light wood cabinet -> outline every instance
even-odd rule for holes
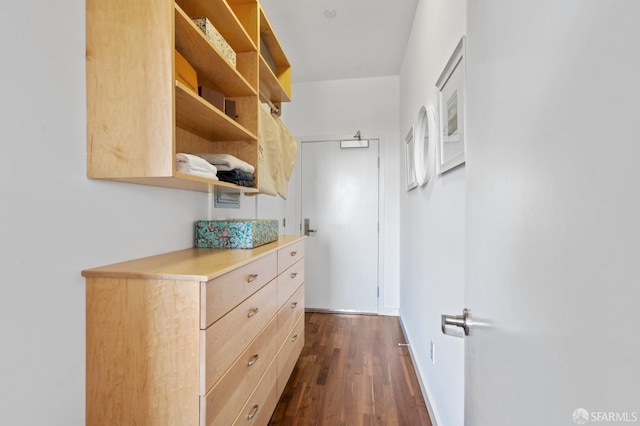
[[[258,190],[178,172],[175,168],[175,153],[182,152],[230,153],[258,168],[258,109],[261,100],[276,105],[291,100],[290,65],[257,0],[138,0],[134,2],[122,0],[86,0],[87,74],[87,174],[89,178],[107,179],[141,184],[210,192],[216,187],[251,193]],[[237,119],[231,118],[176,80],[174,72],[174,50],[179,51],[197,72],[199,84],[219,90],[226,98],[235,102]],[[196,17],[207,17],[223,36],[236,53],[236,66],[219,53],[191,20]],[[260,51],[260,45],[266,46],[275,63],[274,69],[266,63]]]
[[[189,249],[83,271],[87,284],[87,425],[133,424],[152,425],[223,425],[238,424],[267,425],[304,345],[304,240],[299,237],[281,237],[278,241],[251,250]]]

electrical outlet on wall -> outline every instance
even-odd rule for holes
[[[430,341],[430,358],[433,364],[435,364],[435,345],[433,341]]]

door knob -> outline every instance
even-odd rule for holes
[[[464,308],[463,315],[441,315],[441,327],[443,334],[449,335],[457,337],[463,337],[469,335],[469,322],[468,324],[470,310]],[[454,326],[463,329],[464,335],[455,332],[448,326]]]

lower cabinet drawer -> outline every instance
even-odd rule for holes
[[[277,253],[271,253],[201,285],[201,328],[204,329],[220,318],[252,294],[277,276]]]
[[[305,276],[304,269],[304,259],[301,259],[285,271],[278,276],[278,306],[281,307],[299,287],[304,281]]]
[[[247,425],[260,426],[267,425],[277,404],[278,398],[276,385],[277,373],[277,366],[276,359],[274,359],[252,395],[251,395],[233,424],[234,425]]]
[[[272,281],[208,328],[200,332],[201,340],[201,363],[204,367],[201,379],[200,395],[205,395],[208,390],[217,382],[236,359],[248,346],[277,313],[277,279]]]
[[[286,340],[280,349],[277,356],[277,398],[280,397],[286,385],[304,346],[304,331],[305,319],[302,314],[289,334]]]
[[[276,340],[277,330],[277,321],[275,317],[242,354],[224,375],[207,394],[205,397],[201,397],[201,425],[211,426],[216,425],[230,425],[236,419],[247,400],[274,359],[277,353],[278,345]]]
[[[289,299],[279,311],[277,316],[278,324],[278,348],[287,337],[299,318],[304,313],[304,285],[301,285],[298,289]]]
[[[278,274],[282,273],[292,265],[300,260],[304,258],[304,251],[305,249],[304,240],[301,240],[286,247],[285,247],[278,250],[278,266],[277,270]]]

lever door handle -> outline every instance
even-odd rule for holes
[[[310,219],[306,218],[304,220],[304,235],[309,236],[317,233],[317,230],[313,229],[310,229]]]
[[[441,329],[444,334],[459,337],[469,336],[469,315],[470,311],[467,309],[463,309],[463,315],[441,315]],[[448,326],[453,326],[461,328],[464,332],[464,336],[454,332]]]

